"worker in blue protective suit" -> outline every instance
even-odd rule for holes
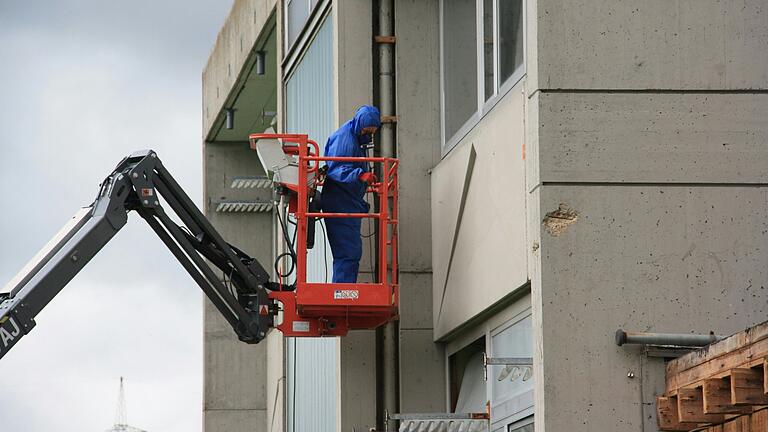
[[[328,161],[327,172],[322,192],[322,210],[328,213],[368,213],[369,205],[364,199],[368,184],[376,181],[366,162],[350,162]],[[361,218],[325,218],[327,233],[333,257],[333,283],[356,283],[360,259],[362,255]],[[372,135],[381,125],[379,109],[365,104],[358,109],[353,119],[346,122],[329,137],[325,147],[325,157],[367,157],[366,144],[370,143]]]

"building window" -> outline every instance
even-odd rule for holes
[[[524,73],[524,0],[441,0],[442,93],[443,153],[447,152],[473,126]]]
[[[320,1],[317,0],[285,0],[284,46],[286,53],[291,48],[304,28],[312,12]]]
[[[533,414],[534,401],[533,397],[534,381],[531,367],[506,365],[489,366],[488,379],[491,388],[492,431],[529,431],[518,421]],[[514,319],[492,331],[490,338],[490,357],[498,358],[503,357],[533,357],[532,320],[530,311],[523,316]],[[516,428],[510,428],[513,424]]]
[[[475,17],[476,0],[445,0],[443,10],[443,41],[444,125],[446,136],[453,136],[469,118],[476,112],[477,104],[478,77],[477,56],[477,33]]]
[[[533,417],[531,416],[525,420],[508,425],[507,432],[535,432]]]
[[[500,79],[502,83],[509,79],[523,64],[523,19],[522,0],[498,0],[499,46]]]
[[[483,65],[484,73],[484,90],[485,101],[489,100],[495,93],[495,88],[494,59],[495,55],[494,44],[495,39],[494,22],[494,0],[483,0],[483,55],[484,61]]]

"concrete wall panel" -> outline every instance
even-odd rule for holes
[[[340,363],[339,382],[341,399],[338,418],[340,422],[339,431],[366,431],[376,427],[376,358],[375,331],[369,330],[359,330],[351,332],[345,337],[340,339]]]
[[[336,96],[335,105],[335,110],[338,126],[352,118],[360,105],[373,103],[372,67],[372,42],[373,38],[371,22],[372,16],[372,3],[367,1],[345,0],[334,0],[332,8],[334,51],[334,88]]]
[[[536,37],[538,61],[538,89],[766,89],[768,85],[768,7],[763,0],[720,1],[716,0],[654,0],[642,2],[538,0]]]
[[[534,287],[534,296],[540,295],[542,335],[543,366],[538,377],[537,390],[544,393],[544,430],[593,431],[597,430],[626,431],[655,430],[655,420],[638,413],[652,414],[640,404],[652,404],[654,395],[663,391],[663,365],[659,359],[643,358],[638,348],[615,346],[613,334],[618,329],[659,332],[730,334],[765,320],[768,297],[768,270],[764,265],[768,258],[767,187],[607,186],[546,186],[540,187],[542,216],[545,220],[541,231],[541,284]],[[565,226],[547,218],[548,212],[568,208],[577,217]],[[634,372],[636,379],[628,379],[627,372]]]
[[[445,410],[445,380],[444,353],[442,345],[433,343],[432,329],[406,330],[400,329],[400,412],[419,413],[441,412]]]
[[[399,327],[402,329],[432,329],[433,321],[432,273],[422,273],[402,272],[400,275],[400,311]]]
[[[227,432],[232,431],[250,431],[270,430],[268,429],[261,429],[261,426],[253,427],[256,425],[264,425],[268,423],[266,411],[262,410],[239,410],[235,411],[221,410],[208,412],[204,420],[204,430],[209,431],[223,431]]]
[[[523,142],[525,138],[523,81],[510,91],[505,97],[452,151],[432,172],[432,205],[434,278],[433,282],[435,337],[441,338],[509,293],[528,282],[527,265],[525,194],[525,172],[523,156]]]
[[[266,344],[250,345],[238,341],[232,329],[210,302],[205,301],[205,342],[204,417],[208,416],[210,412],[225,409],[231,412],[235,410],[266,410],[266,375],[267,369]]]
[[[765,114],[768,110],[768,94],[669,94],[541,93],[539,97],[539,133],[541,182],[743,182],[766,182],[768,178],[768,146],[768,124]]]
[[[249,345],[240,342],[232,329],[210,302],[206,301],[204,311],[204,422],[207,432],[249,432],[255,424],[264,431],[267,423],[253,423],[254,419],[265,419],[267,406],[266,382],[267,364],[267,344]],[[208,144],[204,146],[205,205],[207,217],[224,238],[259,260],[267,268],[271,267],[273,246],[271,215],[255,213],[219,213],[214,210],[219,200],[246,199],[269,199],[269,191],[229,189],[233,176],[262,174],[257,155],[247,147],[247,143],[237,144]]]
[[[400,231],[402,247],[399,254],[401,271],[430,271],[432,267],[430,236],[431,232],[430,209],[430,170],[439,162],[440,128],[440,103],[438,2],[434,0],[396,0],[395,5],[395,19],[398,44],[395,52],[396,76],[401,78],[396,81],[396,92],[398,121],[397,126],[397,153],[402,162],[400,169]]]

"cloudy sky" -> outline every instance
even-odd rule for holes
[[[92,202],[100,182],[123,156],[136,149],[153,148],[191,196],[201,201],[201,72],[219,30],[231,6],[232,0],[159,1],[49,0],[0,0],[0,197],[0,287],[6,282],[49,240],[78,208]],[[142,220],[133,214],[129,223],[37,318],[37,328],[0,361],[0,432],[83,432],[108,430],[114,422],[119,376],[126,376],[129,423],[151,432],[201,431],[202,379],[202,294]]]

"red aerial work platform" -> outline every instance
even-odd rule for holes
[[[251,148],[258,151],[266,170],[272,171],[275,184],[283,187],[283,195],[289,196],[288,212],[296,218],[296,238],[295,242],[296,268],[295,290],[273,291],[268,295],[282,304],[282,322],[275,326],[286,336],[342,336],[355,329],[373,329],[397,318],[399,301],[397,261],[398,205],[398,160],[392,158],[322,157],[317,143],[302,134],[285,134],[264,133],[249,135]],[[377,221],[378,270],[373,283],[307,283],[307,241],[310,219],[335,218],[339,217],[368,218]],[[323,184],[324,176],[320,166],[325,161],[365,162],[380,167],[381,179],[369,186],[367,193],[372,195],[378,204],[378,213],[327,213],[309,211],[309,201]]]

